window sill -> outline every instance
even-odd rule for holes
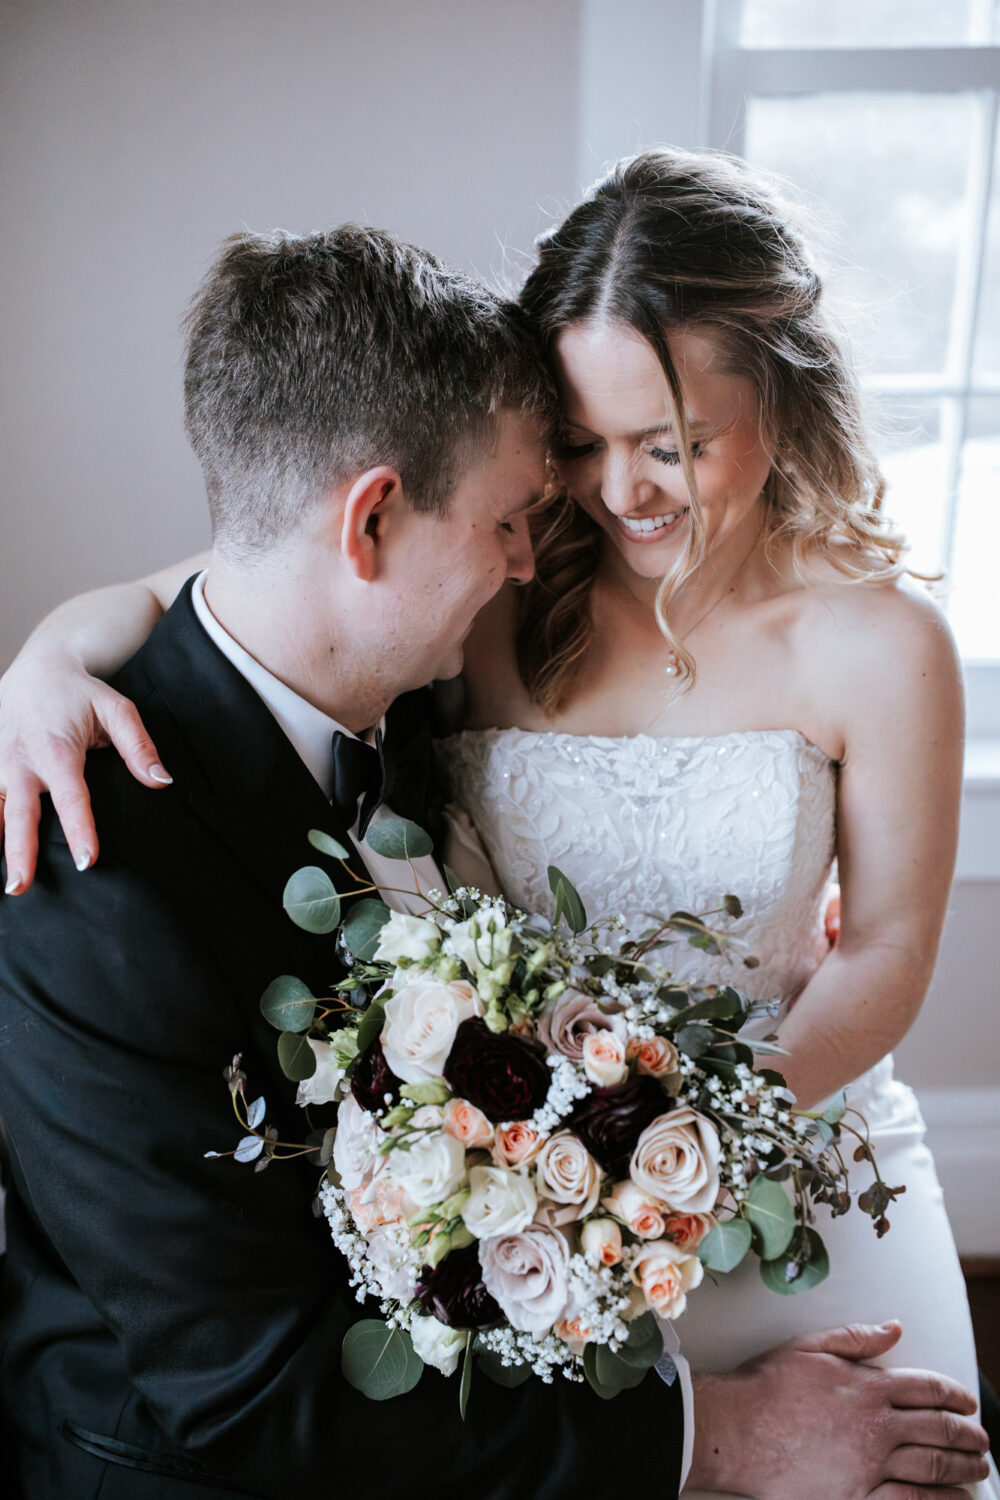
[[[1000,882],[1000,736],[977,736],[969,738],[966,748],[961,826],[955,880],[963,882]]]

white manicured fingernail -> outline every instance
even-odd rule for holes
[[[148,768],[148,774],[150,778],[158,783],[165,785],[172,784],[173,780],[162,765],[156,763]]]
[[[81,849],[74,855],[74,862],[77,870],[82,872],[88,869],[92,862],[92,853],[87,849]]]
[[[18,892],[22,882],[22,874],[19,870],[9,874],[5,889],[5,894],[12,895]]]

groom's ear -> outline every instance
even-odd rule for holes
[[[401,478],[398,472],[390,466],[382,465],[362,473],[351,483],[345,504],[340,542],[341,552],[355,576],[362,582],[372,582],[379,571],[380,551],[384,546],[392,512],[406,503]]]

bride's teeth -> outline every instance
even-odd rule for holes
[[[622,516],[623,524],[630,530],[640,532],[650,532],[676,521],[682,512],[674,512],[665,515],[649,518],[630,519]]]

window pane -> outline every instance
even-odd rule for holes
[[[740,42],[745,47],[857,47],[940,45],[957,45],[988,40],[989,8],[979,0],[743,0]]]
[[[941,440],[941,403],[935,400],[882,397],[868,399],[867,407],[874,430],[875,446],[888,487],[882,511],[902,529],[910,546],[906,563],[919,573],[933,573],[941,570],[946,548],[945,453]]]
[[[963,452],[959,491],[958,519],[949,612],[963,657],[1000,659],[1000,610],[997,606],[997,565],[1000,549],[1000,398],[979,398],[970,402],[967,438]]]
[[[830,303],[849,328],[865,367],[888,374],[944,372],[960,240],[965,228],[968,171],[976,102],[973,95],[861,94],[825,93],[808,96],[752,98],[748,103],[745,155],[753,162],[784,175],[832,211],[838,243],[834,248],[835,265],[828,277]]]
[[[1000,380],[1000,126],[998,126],[998,137],[995,152],[991,199],[985,248],[974,366],[977,375]]]

